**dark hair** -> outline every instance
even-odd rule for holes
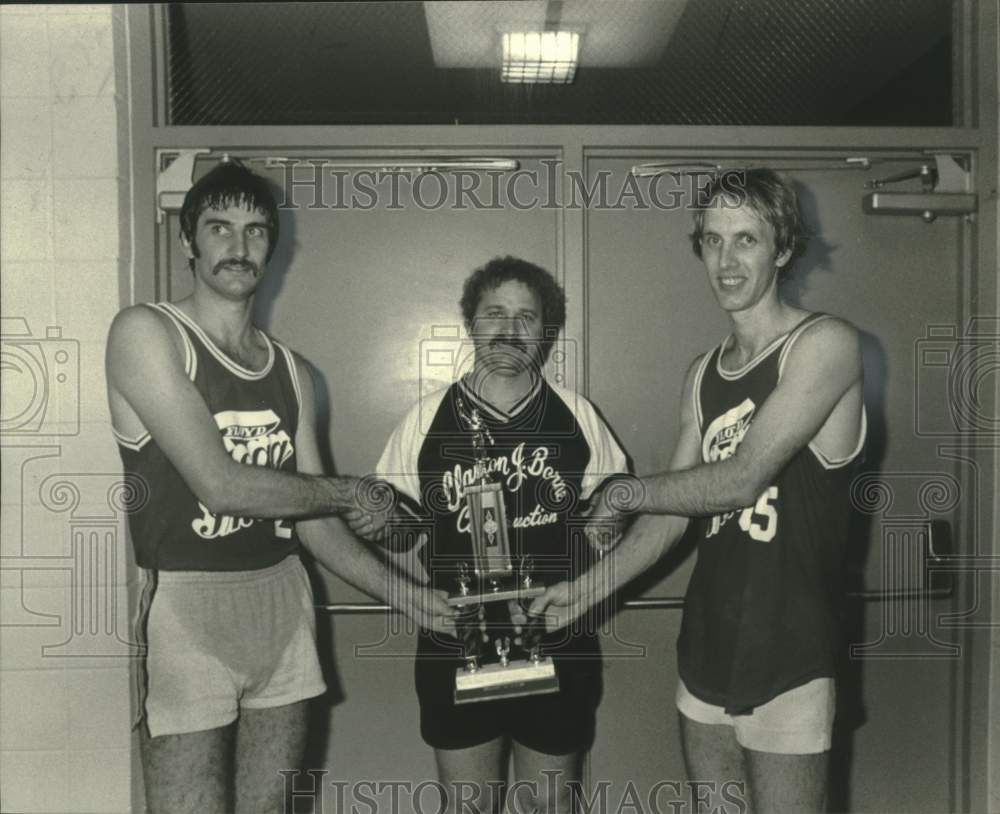
[[[798,197],[792,185],[772,170],[764,168],[741,170],[727,170],[718,174],[707,188],[699,192],[699,200],[694,212],[694,230],[690,236],[694,253],[700,259],[702,255],[701,241],[703,234],[705,211],[718,205],[736,207],[746,205],[773,228],[775,240],[775,251],[779,255],[787,251],[792,252],[789,260],[780,270],[779,275],[783,276],[790,268],[795,258],[801,255],[805,249],[808,237],[799,207]]]
[[[513,280],[521,282],[538,296],[542,306],[543,340],[541,344],[542,360],[546,360],[559,331],[565,326],[566,316],[565,294],[562,288],[549,271],[529,262],[509,255],[495,258],[473,272],[465,281],[460,304],[466,327],[471,331],[475,315],[484,291],[495,289],[504,283]]]
[[[206,209],[222,209],[234,205],[260,211],[264,214],[269,234],[269,242],[266,260],[270,260],[278,241],[279,227],[276,201],[265,179],[257,175],[238,162],[229,160],[221,162],[193,184],[186,194],[180,212],[181,235],[189,242],[196,257],[199,252],[195,241],[198,219]]]

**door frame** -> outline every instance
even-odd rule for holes
[[[116,6],[114,28],[117,69],[126,98],[119,102],[121,199],[120,306],[156,298],[156,259],[161,256],[156,217],[156,160],[161,151],[204,147],[234,153],[266,147],[288,150],[369,150],[375,144],[386,154],[497,154],[506,150],[561,149],[564,170],[585,173],[588,157],[607,150],[648,149],[651,156],[670,154],[808,157],[864,152],[874,155],[927,150],[969,155],[979,205],[975,232],[963,248],[966,269],[960,314],[963,325],[972,315],[999,315],[997,214],[998,160],[998,8],[995,2],[956,0],[953,47],[957,91],[954,103],[958,128],[878,128],[523,125],[497,127],[472,125],[165,127],[164,58],[156,43],[163,42],[163,5]],[[952,739],[953,808],[957,811],[988,810],[1000,801],[1000,648],[994,648],[959,675],[952,703],[959,729]],[[586,208],[563,210],[560,255],[563,268],[582,270],[562,278],[581,289],[568,291],[573,306],[567,320],[567,334],[577,336],[587,358],[586,243]],[[993,488],[976,516],[963,519],[967,528],[979,527],[984,540],[992,540],[992,563],[1000,554],[1000,503]],[[992,485],[1000,484],[1000,459],[995,438],[963,438],[965,447],[986,443],[990,466],[985,476]],[[994,626],[1000,623],[1000,581],[993,576],[987,614]],[[576,385],[585,395],[589,389],[586,362]],[[1000,376],[996,376],[992,404],[1000,405]],[[972,645],[971,629],[963,643]]]

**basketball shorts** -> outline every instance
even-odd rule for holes
[[[733,726],[737,742],[745,748],[776,754],[814,754],[830,750],[835,712],[835,684],[833,678],[818,678],[780,694],[765,704],[754,708],[751,714],[733,716],[726,713],[723,707],[706,703],[692,695],[682,680],[678,679],[676,702],[679,711],[690,720],[709,725]]]
[[[241,709],[259,709],[283,706],[322,694],[325,689],[315,643],[315,615],[311,586],[299,556],[291,556],[276,565],[255,571],[225,572],[159,571],[154,574],[155,586],[145,614],[147,653],[140,678],[139,713],[143,713],[151,736],[187,733],[227,726],[237,718]]]

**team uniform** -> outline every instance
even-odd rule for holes
[[[148,431],[132,439],[114,431],[126,474],[139,487],[128,516],[136,560],[147,580],[140,603],[140,635],[147,643],[145,700],[140,705],[152,736],[210,729],[232,723],[241,707],[277,707],[325,692],[315,647],[315,625],[311,588],[298,555],[300,544],[292,524],[282,519],[258,519],[214,513],[200,502]],[[262,333],[269,357],[261,371],[246,370],[224,355],[198,325],[173,304],[161,303],[147,306],[170,319],[184,341],[185,370],[214,417],[227,452],[238,462],[296,471],[294,440],[300,416],[300,390],[292,352]]]
[[[697,519],[698,557],[687,592],[678,649],[680,679],[677,705],[688,717],[706,723],[734,723],[742,745],[771,752],[808,753],[828,749],[833,716],[835,655],[839,642],[839,608],[842,595],[841,576],[850,520],[849,485],[865,441],[864,412],[857,447],[843,459],[831,460],[812,443],[798,451],[751,507]],[[720,364],[726,342],[704,357],[694,381],[694,406],[702,444],[702,460],[708,464],[733,456],[758,410],[777,385],[789,351],[802,332],[830,315],[812,314],[738,370],[728,371]]]
[[[495,443],[487,449],[488,471],[503,488],[512,560],[516,565],[525,554],[533,557],[536,579],[547,585],[576,576],[590,565],[592,555],[582,531],[581,506],[608,476],[626,472],[625,455],[587,399],[539,379],[528,394],[507,413],[479,398],[463,380],[423,398],[395,429],[377,466],[377,474],[420,507],[434,531],[419,554],[434,587],[454,594],[457,561],[472,562],[472,543],[464,488],[474,481],[474,453],[471,433],[460,415],[477,410]],[[558,693],[454,706],[454,671],[463,664],[459,641],[422,630],[418,638],[415,678],[424,740],[432,747],[446,749],[468,748],[506,734],[529,748],[548,754],[567,754],[588,748],[593,738],[595,711],[601,692],[600,647],[595,633],[562,630],[542,637],[542,653],[552,657],[561,686]]]

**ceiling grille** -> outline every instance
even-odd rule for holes
[[[522,2],[455,3],[450,17],[448,4],[412,2],[174,4],[167,6],[167,104],[170,125],[467,123],[472,124],[599,124],[952,126],[952,3],[948,0],[638,0],[611,3],[594,0],[526,0]],[[572,85],[513,85],[501,82],[499,38],[507,15],[524,16],[533,10],[544,27],[581,30],[579,68]],[[457,54],[478,42],[474,60],[448,59],[449,47]],[[434,21],[433,44],[428,19]]]

